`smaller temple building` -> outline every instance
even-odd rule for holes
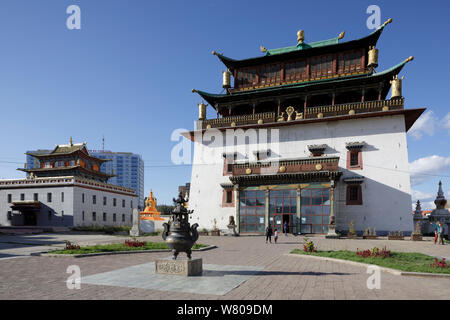
[[[51,152],[44,154],[29,154],[39,160],[39,168],[29,169],[25,167],[17,169],[28,173],[28,177],[24,179],[12,179],[0,180],[0,226],[63,226],[67,227],[80,226],[128,226],[132,224],[132,210],[138,206],[137,196],[135,190],[114,185],[108,183],[108,179],[114,176],[100,171],[100,165],[108,160],[94,157],[90,155],[86,147],[86,143],[73,144],[71,138],[68,145],[57,145]]]

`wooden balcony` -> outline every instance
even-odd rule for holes
[[[378,112],[385,111],[400,110],[404,108],[404,100],[402,97],[397,99],[369,101],[365,102],[340,104],[314,107],[307,107],[305,116],[301,119],[294,120],[295,114],[290,121],[303,121],[307,119],[327,118],[328,117],[348,115],[353,115],[363,113]],[[216,128],[237,127],[245,125],[253,125],[271,123],[280,121],[275,112],[265,112],[267,113],[262,113],[224,117],[220,118],[200,121],[203,129]],[[303,107],[293,107],[299,113],[303,113],[304,111]],[[286,122],[289,120],[284,109],[284,117],[281,121]]]
[[[269,112],[263,113],[246,115],[232,116],[228,117],[224,117],[217,119],[203,120],[203,128],[214,128],[231,127],[245,125],[254,124],[263,123],[268,123],[276,121],[276,112]]]
[[[329,106],[310,107],[306,109],[306,119],[336,116],[350,114],[354,113],[355,114],[361,113],[383,111],[404,109],[404,101],[403,97],[398,99],[369,101],[365,102],[353,103],[340,104]]]

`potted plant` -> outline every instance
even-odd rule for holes
[[[420,222],[417,222],[414,230],[411,235],[411,240],[414,241],[421,241],[423,240],[423,236],[422,235]]]
[[[404,237],[403,232],[399,231],[391,231],[393,232],[389,232],[388,239],[389,240],[404,240]]]
[[[354,226],[354,221],[352,220],[349,224],[349,229],[347,234],[347,238],[352,239],[356,239],[357,237],[357,236]]]
[[[378,237],[376,233],[376,229],[374,227],[372,231],[370,227],[368,227],[368,228],[364,230],[363,239],[377,239]]]

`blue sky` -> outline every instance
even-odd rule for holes
[[[145,192],[153,190],[160,203],[169,203],[180,185],[189,182],[191,167],[173,165],[170,159],[171,149],[176,144],[169,139],[173,130],[179,128],[191,129],[198,114],[196,105],[201,99],[191,92],[192,88],[213,92],[221,92],[221,72],[225,68],[210,51],[214,50],[238,59],[261,55],[258,47],[275,48],[296,44],[296,30],[305,29],[306,43],[331,38],[346,30],[345,40],[357,39],[371,32],[366,26],[368,5],[375,4],[381,8],[381,22],[393,17],[393,22],[384,31],[378,44],[380,51],[380,70],[386,69],[413,55],[416,59],[404,68],[403,92],[407,108],[428,107],[427,112],[408,137],[409,158],[414,174],[413,195],[426,202],[434,200],[440,178],[450,199],[450,158],[449,137],[450,129],[448,77],[450,67],[448,62],[450,21],[448,15],[450,4],[443,1],[412,2],[408,1],[216,1],[78,0],[42,0],[38,1],[2,0],[0,4],[0,97],[1,115],[0,138],[0,178],[20,178],[24,175],[15,169],[24,165],[26,149],[51,148],[56,144],[67,143],[71,135],[75,143],[87,141],[89,149],[101,149],[102,134],[105,138],[105,150],[139,152],[145,161]],[[67,30],[66,25],[66,8],[73,3],[81,7],[82,30]]]

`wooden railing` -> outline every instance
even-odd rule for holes
[[[368,112],[383,111],[383,107],[389,110],[394,110],[403,109],[404,105],[404,98],[399,98],[401,99],[383,100],[369,101],[365,102],[353,103],[339,104],[331,106],[327,106],[311,107],[306,109],[306,118],[317,118],[320,113],[325,117],[335,116],[349,114],[352,109],[355,113],[355,114],[359,113]]]
[[[265,113],[261,113],[255,114],[243,115],[224,117],[217,119],[203,120],[203,128],[205,129],[210,126],[210,128],[229,127],[242,125],[253,124],[258,124],[258,121],[265,123],[276,122],[276,116],[275,112],[269,112]]]
[[[303,119],[325,118],[335,116],[382,111],[404,109],[404,98],[397,98],[399,99],[381,100],[362,102],[341,104],[325,106],[311,107],[307,107],[306,114]],[[241,115],[225,117],[200,121],[203,129],[214,128],[232,127],[244,125],[270,123],[276,122],[278,120],[275,112],[268,112],[264,113]],[[303,108],[295,108],[299,113],[303,113]],[[284,117],[284,121],[287,121],[287,117],[285,113]],[[303,120],[295,120],[299,122]]]

